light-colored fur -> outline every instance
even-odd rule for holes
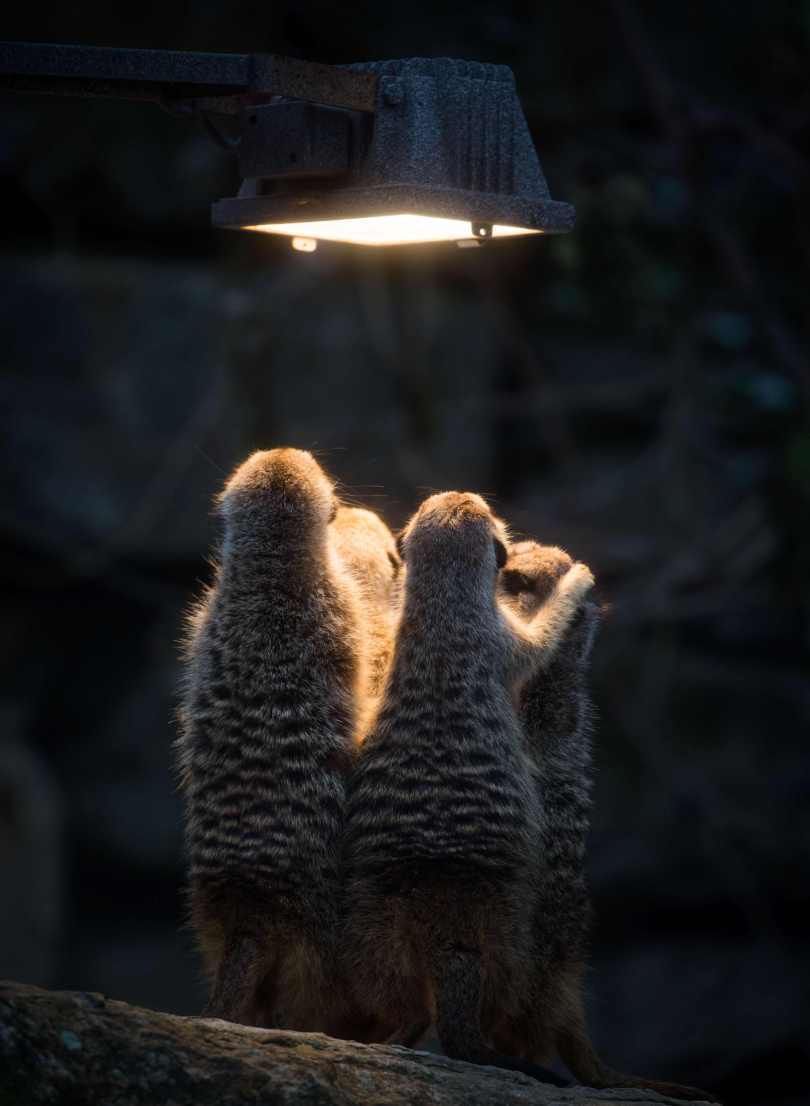
[[[336,551],[357,583],[361,598],[361,623],[366,636],[367,680],[363,718],[368,720],[373,714],[390,665],[394,639],[402,601],[404,569],[393,534],[382,519],[370,510],[356,507],[340,506],[330,528]]]

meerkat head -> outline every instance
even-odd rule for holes
[[[463,492],[448,492],[435,495],[425,500],[399,536],[398,547],[406,565],[410,566],[414,562],[430,562],[436,571],[460,570],[469,577],[480,573],[493,579],[506,562],[508,539],[505,524],[494,515],[486,502],[478,494]]]
[[[390,596],[400,575],[402,562],[393,534],[380,517],[373,512],[366,509],[340,505],[331,526],[331,530],[338,552],[369,591],[384,597]]]
[[[270,525],[279,529],[296,528],[306,535],[322,527],[324,531],[337,512],[337,500],[332,482],[309,452],[290,448],[279,448],[267,451],[256,451],[234,471],[218,499],[219,509],[225,519],[227,529],[239,528],[242,523],[249,527]]]
[[[532,615],[550,595],[556,583],[573,566],[573,559],[563,550],[554,546],[545,546],[533,541],[524,541],[510,545],[507,561],[499,576],[499,594],[526,615]]]

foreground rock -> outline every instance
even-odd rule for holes
[[[365,1046],[316,1035],[238,1027],[221,1022],[179,1017],[138,1008],[91,993],[52,992],[8,982],[0,984],[0,1103],[99,1106],[243,1106],[353,1106],[423,1106],[486,1106],[588,1104],[605,1101],[635,1103],[677,1101],[637,1091],[560,1090],[518,1075],[451,1061],[434,1055],[386,1046]]]

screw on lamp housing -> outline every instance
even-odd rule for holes
[[[213,204],[212,220],[216,226],[370,245],[385,245],[435,241],[483,241],[519,235],[568,232],[576,217],[572,206],[552,200],[519,103],[512,73],[507,67],[444,59],[411,59],[350,66],[352,71],[377,77],[375,112],[339,109],[292,101],[264,105],[251,112],[252,121],[243,127],[238,154],[244,181],[237,197]]]

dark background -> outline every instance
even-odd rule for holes
[[[611,610],[595,652],[598,781],[589,866],[598,915],[590,990],[594,1039],[616,1067],[705,1085],[737,1104],[800,1104],[808,1091],[810,796],[807,573],[810,568],[810,366],[807,329],[810,267],[810,3],[681,4],[569,3],[254,4],[188,5],[18,8],[4,17],[3,38],[222,51],[276,51],[328,62],[440,54],[511,64],[553,195],[578,207],[575,234],[464,251],[448,246],[377,252],[322,246],[315,255],[294,254],[284,240],[211,230],[207,205],[237,188],[233,161],[194,124],[145,105],[3,96],[0,117],[0,192],[3,212],[1,417],[0,974],[60,988],[84,988],[170,1011],[197,1012],[202,1001],[196,957],[183,923],[181,809],[173,782],[173,725],[181,612],[207,575],[206,556],[217,536],[209,505],[226,472],[253,448],[290,444],[314,449],[349,493],[399,525],[431,489],[483,490],[518,532],[563,545],[593,567]]]

